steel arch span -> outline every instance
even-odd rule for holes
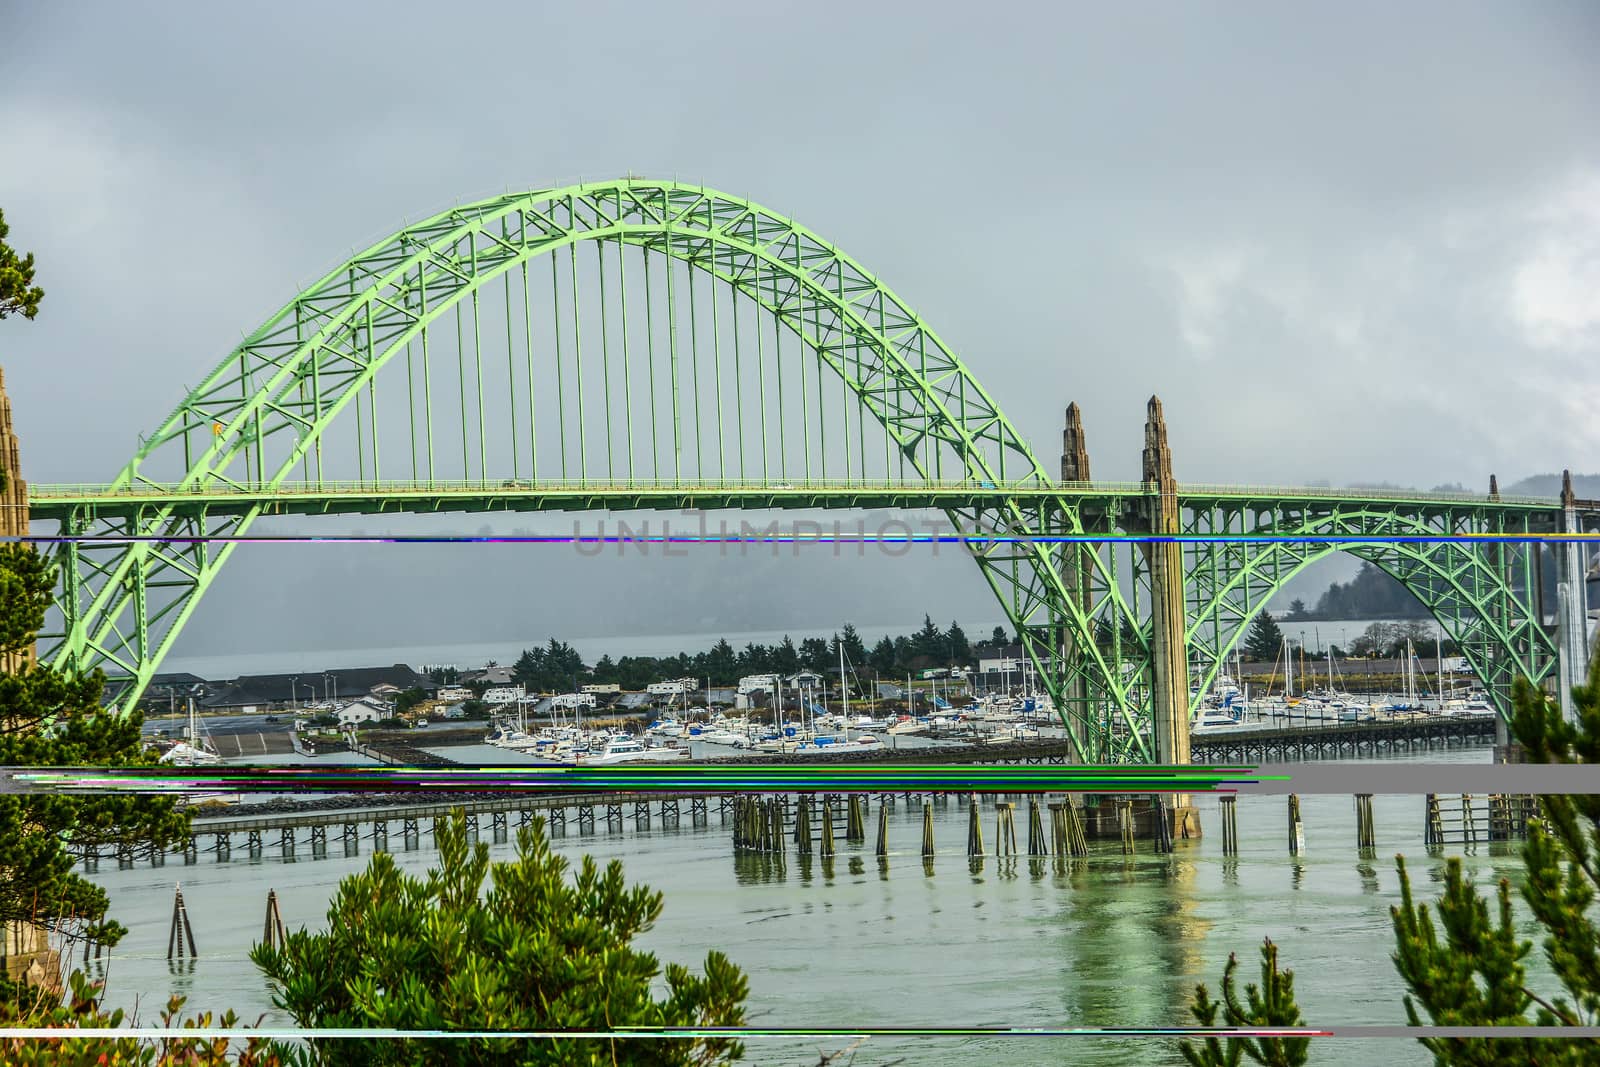
[[[1528,509],[1509,511],[1496,500],[1410,503],[1354,500],[1308,507],[1305,502],[1257,500],[1243,508],[1193,507],[1185,524],[1189,532],[1208,536],[1247,526],[1253,535],[1310,539],[1247,543],[1216,541],[1191,546],[1186,563],[1187,643],[1199,690],[1207,691],[1257,612],[1309,564],[1340,550],[1370,562],[1397,580],[1426,608],[1445,636],[1460,646],[1499,712],[1508,715],[1514,677],[1541,683],[1555,671],[1557,646],[1541,620],[1538,545],[1532,541],[1482,544],[1447,539],[1464,535],[1535,535],[1549,532],[1547,516]],[[1344,545],[1323,539],[1349,537]]]
[[[502,196],[449,210],[382,239],[310,285],[232,350],[140,446],[105,495],[144,498],[133,508],[74,507],[61,517],[63,533],[170,537],[173,542],[67,543],[58,548],[60,630],[42,641],[45,658],[81,669],[103,668],[118,686],[118,705],[131,709],[235,546],[203,538],[246,533],[260,516],[278,513],[270,494],[291,484],[312,489],[350,480],[370,488],[379,511],[385,475],[408,471],[414,486],[454,482],[512,489],[559,483],[681,487],[684,501],[727,481],[786,490],[794,481],[959,483],[992,491],[943,509],[959,529],[1013,535],[1082,531],[1073,499],[1036,492],[1052,484],[1032,452],[961,361],[908,306],[843,252],[793,221],[747,201],[695,186],[631,178]],[[1134,614],[1114,576],[1098,557],[1066,596],[1058,545],[1002,544],[973,553],[1090,759],[1149,758],[1136,681],[1116,670],[1092,639],[1098,624],[1121,632]],[[1062,665],[1063,642],[1087,651]],[[1074,678],[1080,685],[1075,702],[1061,695]],[[448,509],[442,492],[424,510]],[[1114,721],[1128,740],[1111,741]]]

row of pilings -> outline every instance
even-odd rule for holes
[[[781,853],[792,847],[802,855],[836,856],[840,839],[849,844],[864,844],[869,797],[857,794],[818,798],[803,794],[794,798],[784,795],[734,797],[733,842],[736,852]],[[1074,800],[1044,805],[1037,799],[1029,799],[1026,840],[1027,856],[1087,856],[1087,835],[1081,801]],[[998,802],[995,807],[994,856],[1014,856],[1020,853],[1015,802]],[[976,795],[969,801],[966,856],[986,856],[983,816]],[[923,802],[921,856],[931,859],[936,853],[934,830],[934,800]],[[889,801],[879,805],[874,852],[879,858],[888,856]],[[1043,810],[1049,810],[1049,832],[1045,830]]]
[[[839,841],[864,845],[868,796],[816,797],[803,794],[793,798],[786,795],[733,797],[734,847],[737,852],[782,853],[792,847],[801,855],[835,856]],[[1037,798],[1028,799],[1026,853],[1019,850],[1015,802],[996,802],[992,852],[985,844],[985,823],[976,794],[969,801],[965,856],[1087,857],[1093,825],[1080,797],[1044,804]],[[1528,822],[1538,815],[1534,797],[1490,795],[1487,814],[1474,815],[1473,798],[1427,795],[1425,841],[1429,845],[1502,841],[1526,836]],[[1175,851],[1174,809],[1166,798],[1157,796],[1142,810],[1127,796],[1101,806],[1100,827],[1113,826],[1123,854],[1134,855],[1137,840],[1150,839],[1157,854]],[[1377,836],[1372,794],[1355,794],[1356,846],[1364,854],[1376,849]],[[1219,797],[1223,855],[1236,857],[1240,851],[1236,795]],[[1299,795],[1286,797],[1287,846],[1290,856],[1301,856],[1307,848]],[[921,857],[935,857],[935,798],[922,802]],[[874,855],[888,856],[888,826],[892,800],[886,798],[879,805]]]

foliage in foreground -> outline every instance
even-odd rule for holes
[[[1458,857],[1447,860],[1443,893],[1432,908],[1414,901],[1403,855],[1396,858],[1403,900],[1390,910],[1397,946],[1392,958],[1409,992],[1403,1001],[1410,1026],[1593,1027],[1600,1023],[1600,928],[1591,916],[1600,888],[1600,794],[1541,796],[1542,818],[1533,822],[1521,853],[1525,871],[1521,895],[1544,934],[1541,947],[1562,993],[1542,995],[1528,985],[1524,962],[1534,944],[1517,937],[1510,880],[1499,880],[1493,908],[1464,873]],[[1531,763],[1600,764],[1600,659],[1595,659],[1587,685],[1573,687],[1576,722],[1565,722],[1553,701],[1523,679],[1515,684],[1512,729]],[[1497,1067],[1508,1064],[1537,1064],[1543,1067],[1589,1067],[1600,1064],[1600,1040],[1589,1038],[1418,1038],[1434,1055],[1437,1067]],[[1224,1008],[1226,1025],[1299,1025],[1291,982],[1269,983],[1276,970],[1276,949],[1264,948],[1263,983],[1281,999],[1258,1002],[1253,986],[1247,1011],[1229,993],[1236,960],[1231,956],[1224,978]],[[1262,1058],[1262,1049],[1243,1039],[1208,1039],[1201,1045],[1183,1042],[1183,1054],[1194,1067],[1236,1067],[1244,1056],[1264,1065],[1304,1061]],[[1219,1011],[1201,985],[1192,1012],[1208,1027]]]
[[[1212,1001],[1204,984],[1198,985],[1191,1011],[1201,1027],[1281,1028],[1301,1028],[1305,1026],[1293,994],[1293,972],[1277,970],[1277,948],[1270,939],[1265,939],[1261,951],[1261,983],[1245,985],[1246,1002],[1240,1002],[1233,977],[1239,960],[1231,953],[1222,978],[1222,1001]],[[1191,1067],[1237,1067],[1247,1054],[1253,1063],[1276,1067],[1299,1067],[1305,1063],[1311,1039],[1303,1037],[1265,1038],[1207,1039],[1198,1046],[1185,1042],[1179,1047]],[[1220,1011],[1222,1022],[1216,1020]]]
[[[38,794],[0,797],[0,923],[31,922],[53,933],[113,945],[124,931],[108,918],[105,891],[73,871],[74,861],[92,849],[164,848],[186,839],[188,819],[170,800],[141,797],[69,797]],[[127,766],[153,762],[141,742],[139,716],[108,713],[101,708],[102,674],[83,674],[34,663],[0,677],[0,766]],[[47,561],[27,545],[0,545],[0,653],[20,653],[31,648],[54,589],[54,574]]]
[[[665,1000],[655,1000],[652,987],[661,971],[655,957],[629,947],[633,938],[649,929],[663,910],[661,893],[624,884],[621,863],[613,861],[602,873],[588,856],[570,882],[567,861],[550,850],[542,819],[519,831],[516,859],[490,865],[487,844],[468,845],[465,817],[457,810],[439,835],[440,864],[423,878],[408,876],[386,852],[374,856],[366,871],[343,880],[330,907],[326,933],[291,932],[282,948],[258,946],[250,956],[275,984],[274,1001],[302,1027],[594,1032],[629,1026],[732,1027],[744,1024],[745,976],[718,951],[707,955],[702,978],[673,963],[665,967]],[[444,1043],[421,1040],[312,1042],[314,1062],[342,1067],[429,1063],[689,1065],[719,1063],[742,1056],[742,1045],[722,1038],[628,1041],[565,1039],[525,1041],[474,1039]]]
[[[254,1037],[240,1049],[225,1038],[165,1038],[154,1042],[132,1037],[109,1038],[64,1036],[56,1039],[0,1037],[0,1062],[10,1067],[241,1067],[295,1067],[305,1061],[302,1051]],[[65,1003],[37,988],[8,986],[0,1000],[0,1025],[8,1028],[117,1029],[125,1023],[122,1009],[107,1013],[99,1005],[104,988],[91,982],[79,971],[69,978],[69,995]],[[203,1029],[214,1026],[210,1012],[179,1021],[185,998],[173,996],[159,1023],[164,1028]],[[238,1021],[231,1011],[215,1022],[216,1028],[233,1028]]]

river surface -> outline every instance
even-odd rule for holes
[[[882,868],[871,852],[877,809],[870,814],[867,845],[843,845],[835,860],[734,856],[730,831],[713,811],[707,826],[637,830],[630,815],[623,832],[578,833],[575,820],[555,845],[566,856],[623,860],[627,877],[665,893],[663,918],[641,941],[661,958],[694,966],[713,948],[724,951],[750,975],[749,1021],[755,1026],[1189,1026],[1187,1004],[1197,981],[1216,989],[1229,952],[1240,953],[1242,982],[1259,978],[1257,950],[1264,936],[1280,945],[1282,965],[1295,970],[1298,998],[1308,1025],[1403,1024],[1402,985],[1389,958],[1393,943],[1388,908],[1399,899],[1394,853],[1406,853],[1421,897],[1438,893],[1444,858],[1424,853],[1422,796],[1376,797],[1377,859],[1357,856],[1353,800],[1336,796],[1302,797],[1307,853],[1289,856],[1283,797],[1242,797],[1238,803],[1241,855],[1223,859],[1216,798],[1196,797],[1208,836],[1179,844],[1176,854],[1123,856],[1115,842],[1097,842],[1085,860],[966,858],[966,807],[953,802],[935,809],[936,858],[929,874],[920,858],[921,806],[901,803],[890,812],[890,858]],[[107,860],[93,877],[109,891],[113,915],[131,930],[109,959],[110,1000],[153,1022],[169,991],[185,994],[193,1011],[237,1009],[244,1020],[289,1026],[245,953],[261,932],[267,891],[275,888],[288,926],[322,928],[336,882],[369,862],[370,841],[356,858],[343,857],[337,834],[329,834],[329,858],[312,860],[304,833],[295,862],[283,861],[274,840],[258,860],[237,846],[228,864],[202,852],[198,863],[119,869]],[[860,1049],[861,1067],[905,1056],[913,1064],[1183,1062],[1174,1042],[1148,1039],[890,1039],[877,1037]],[[1314,1045],[1313,1063],[1425,1065],[1431,1058],[1413,1041],[1324,1040]],[[1482,885],[1521,870],[1514,845],[1451,846]],[[182,968],[165,960],[174,885],[181,881],[200,956]],[[761,1039],[749,1045],[750,1063],[813,1064],[826,1040]],[[1488,748],[1406,757],[1417,762],[1487,762]],[[419,851],[396,853],[402,867],[419,874],[436,858],[425,833]],[[993,848],[994,809],[984,806],[985,838]],[[494,858],[510,858],[510,843],[491,846]],[[1025,802],[1019,806],[1019,835],[1026,844]],[[1537,948],[1529,964],[1543,970]]]

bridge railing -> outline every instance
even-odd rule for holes
[[[1155,493],[1150,483],[1101,481],[1071,482],[949,480],[915,481],[848,479],[800,480],[700,479],[658,480],[484,478],[480,479],[390,480],[330,480],[282,483],[211,481],[199,486],[147,482],[114,487],[95,483],[30,484],[30,499],[159,499],[228,496],[275,497],[359,495],[584,493],[613,494],[644,493],[770,493],[778,496],[846,492],[965,492],[1037,496],[1063,492],[1075,495],[1142,496]],[[1373,500],[1485,504],[1491,502],[1487,495],[1462,492],[1423,492],[1414,490],[1184,483],[1177,488],[1181,497],[1240,499]],[[1558,502],[1545,498],[1501,495],[1499,504],[1559,507]]]
[[[370,479],[272,483],[212,481],[199,485],[140,483],[115,487],[103,484],[30,484],[30,499],[111,498],[170,498],[230,496],[284,497],[310,495],[434,494],[517,495],[548,493],[753,493],[781,495],[851,492],[945,492],[1049,495],[1060,490],[1058,485],[1036,481],[998,482],[965,480],[915,481],[850,479],[807,480],[691,479],[661,480],[488,478],[484,479],[386,480]]]

